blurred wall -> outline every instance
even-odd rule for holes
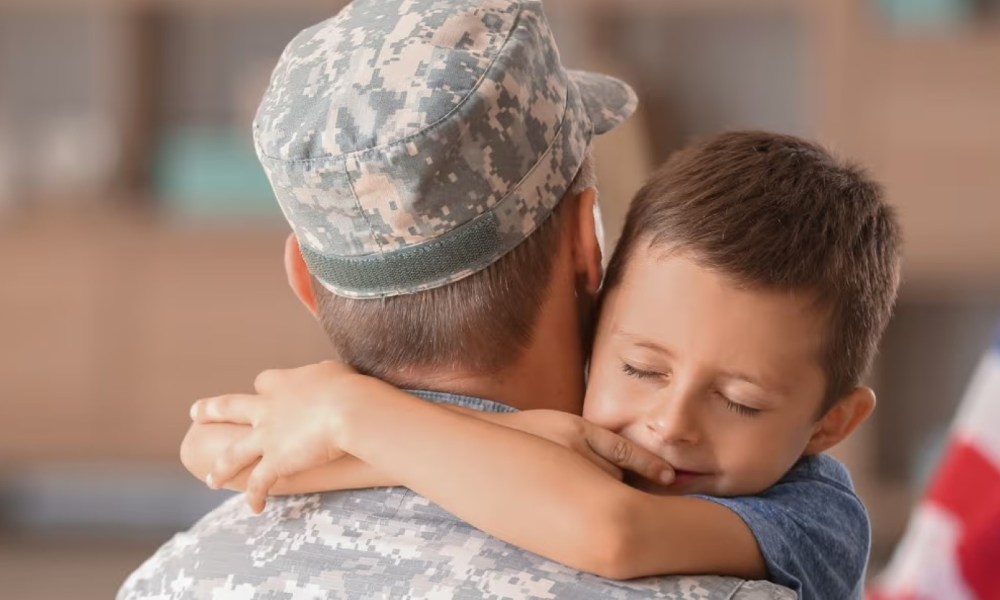
[[[175,456],[190,402],[200,396],[247,389],[258,370],[319,360],[329,353],[324,336],[285,288],[279,253],[286,231],[249,144],[249,123],[278,52],[297,30],[329,15],[341,4],[315,0],[184,2],[180,0],[9,0],[0,6],[0,269],[0,403],[0,555],[4,529],[59,532],[74,523],[102,535],[153,535],[181,526],[216,501],[180,470]],[[618,74],[634,84],[643,101],[639,117],[597,144],[605,220],[614,241],[631,197],[652,168],[693,136],[734,128],[765,128],[814,137],[869,166],[900,211],[907,235],[904,289],[873,380],[881,398],[876,416],[840,454],[850,464],[876,523],[876,562],[891,549],[979,354],[1000,320],[1000,168],[1000,12],[995,1],[770,0],[549,0],[547,4],[567,65]],[[154,497],[168,497],[180,511],[134,513],[130,507],[155,507]],[[46,504],[67,495],[87,502]],[[144,513],[154,532],[141,532]]]

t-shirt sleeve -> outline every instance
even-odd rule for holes
[[[802,600],[840,600],[862,598],[864,574],[870,547],[870,525],[866,509],[855,493],[847,469],[832,457],[820,455],[803,459],[778,483],[757,496],[729,497],[697,496],[727,507],[740,516],[753,532],[765,560],[771,581],[794,590]]]

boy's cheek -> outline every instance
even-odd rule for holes
[[[618,432],[641,418],[645,399],[648,399],[648,391],[620,371],[617,357],[603,356],[594,362],[595,369],[590,374],[583,410],[584,419],[611,431]]]
[[[592,384],[588,392],[584,406],[583,417],[596,425],[615,432],[619,431],[631,422],[632,417],[629,413],[628,406],[629,399],[618,394],[612,389],[596,389],[600,387]]]
[[[614,430],[615,416],[605,402],[594,399],[589,394],[585,403],[582,416],[588,421],[605,429]]]

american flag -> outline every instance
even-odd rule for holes
[[[1000,332],[989,353],[983,358],[966,393],[951,431],[946,452],[921,503],[916,508],[906,531],[888,567],[869,592],[869,600],[1000,600]]]

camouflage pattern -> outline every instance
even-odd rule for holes
[[[117,595],[118,600],[277,600],[342,598],[373,599],[525,599],[620,600],[644,598],[682,600],[730,599],[735,600],[795,600],[794,592],[770,583],[715,576],[650,578],[620,583],[585,574],[504,543],[451,516],[435,504],[403,487],[272,498],[262,516],[251,513],[242,495],[233,496],[188,531],[176,535],[129,577]],[[430,400],[449,402],[478,409],[499,410],[506,407],[485,400],[440,394],[422,394]]]
[[[540,2],[528,0],[355,0],[336,16],[307,29],[293,39],[282,54],[252,126],[256,149],[284,214],[298,236],[309,269],[334,293],[355,298],[373,298],[409,293],[445,285],[485,268],[530,235],[547,217],[572,183],[594,134],[605,132],[624,120],[636,109],[635,95],[626,84],[606,76],[564,70]]]
[[[619,600],[645,598],[688,600],[719,599],[755,600],[796,598],[791,591],[763,581],[751,582],[720,576],[652,578],[622,582],[601,579],[543,559],[491,537],[454,518],[424,498],[401,487],[310,495],[272,500],[262,516],[251,513],[242,495],[234,496],[188,531],[175,536],[128,579],[117,600],[168,600],[196,599],[285,600],[339,598],[376,599],[430,598],[453,599],[526,599]]]

